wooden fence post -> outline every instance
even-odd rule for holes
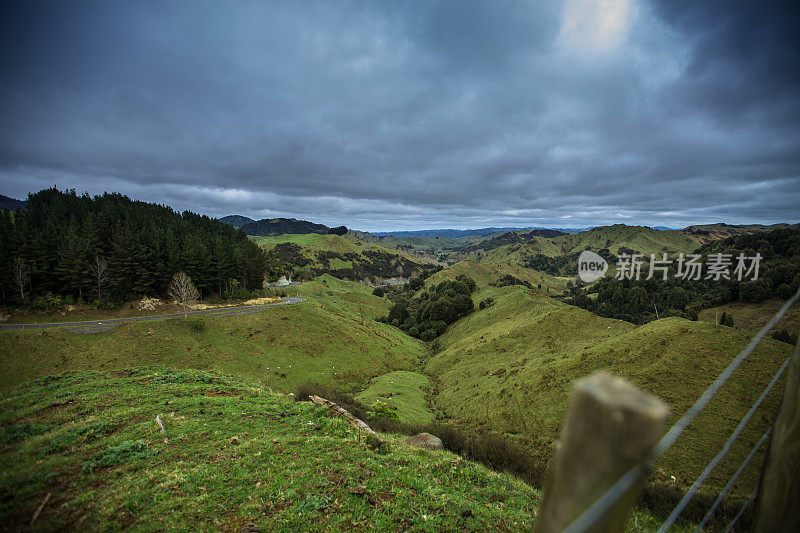
[[[560,436],[560,444],[553,459],[549,481],[539,513],[536,528],[536,533],[548,533],[561,531],[577,518],[625,473],[633,467],[645,461],[664,432],[669,409],[661,400],[642,391],[622,378],[605,373],[597,373],[579,381],[570,399],[566,421]],[[639,489],[639,483],[622,496],[589,531],[612,532],[622,531]]]
[[[790,364],[782,401],[773,428],[773,434],[761,481],[756,509],[756,532],[789,531],[800,531],[800,341],[797,342]]]

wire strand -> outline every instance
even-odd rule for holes
[[[730,522],[726,528],[725,533],[729,533],[733,527],[738,521],[744,513],[744,512],[755,497],[759,491],[757,487],[750,495],[741,507],[734,519]]]
[[[714,469],[730,450],[733,443],[739,436],[747,423],[772,389],[788,366],[791,360],[791,356],[786,359],[760,396],[756,400],[727,440],[720,451],[708,464],[676,506],[657,533],[665,533],[674,523],[678,517],[702,484]]]
[[[772,432],[772,427],[769,427],[764,433],[760,439],[753,448],[726,485],[717,498],[700,523],[695,530],[695,533],[699,533],[709,520],[732,487],[736,480],[755,456],[757,452]]]

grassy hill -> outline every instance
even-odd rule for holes
[[[370,448],[341,418],[329,418],[325,409],[306,403],[297,403],[259,387],[249,386],[217,373],[163,369],[137,369],[62,375],[19,385],[0,398],[0,418],[3,426],[0,443],[0,520],[6,530],[26,529],[41,502],[47,500],[34,525],[36,530],[205,530],[240,531],[248,522],[262,530],[412,530],[421,531],[500,529],[517,530],[531,526],[540,500],[540,492],[509,476],[497,474],[452,454],[411,449],[398,438],[389,437],[391,450],[383,455]],[[160,433],[155,416],[163,420],[166,436]]]
[[[761,224],[741,225],[731,225],[723,223],[716,224],[696,225],[685,227],[681,232],[703,244],[739,235],[746,235],[765,232],[776,229],[796,227],[798,225],[784,224],[762,225]]]
[[[340,235],[330,234],[322,235],[312,234],[285,235],[262,237],[254,237],[255,242],[266,251],[268,256],[284,263],[295,269],[302,268],[311,269],[315,274],[328,273],[343,279],[374,281],[381,278],[408,277],[432,270],[434,266],[411,254],[389,249],[352,234]]]
[[[371,378],[396,370],[415,368],[428,351],[423,344],[390,326],[376,322],[372,318],[387,313],[389,301],[372,295],[370,289],[359,284],[339,280],[330,276],[323,276],[312,282],[303,284],[298,292],[311,298],[304,303],[270,308],[254,314],[235,316],[205,316],[199,319],[175,319],[123,324],[105,333],[79,334],[58,328],[0,332],[0,388],[4,389],[23,381],[66,371],[115,368],[153,364],[175,368],[212,369],[232,374],[250,384],[265,385],[287,393],[303,382],[311,380],[331,384],[348,391],[359,391],[367,386]]]
[[[575,380],[595,371],[606,370],[625,377],[647,391],[664,399],[672,407],[671,423],[678,419],[750,338],[750,333],[676,318],[663,319],[638,327],[626,322],[599,317],[584,310],[545,297],[522,287],[482,288],[478,296],[492,295],[495,305],[472,314],[453,325],[438,341],[440,349],[428,362],[425,370],[437,384],[436,408],[464,424],[513,434],[544,456],[549,456],[565,413],[567,397]],[[767,340],[740,370],[674,450],[658,464],[663,480],[675,475],[677,485],[689,484],[716,452],[791,350],[788,344]],[[763,409],[766,419],[752,422],[728,459],[707,485],[718,489],[763,431],[777,407],[778,395],[774,394]],[[756,480],[752,471],[741,486],[752,487]]]

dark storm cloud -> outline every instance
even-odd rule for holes
[[[514,224],[574,226],[618,222],[676,226],[722,220],[734,223],[796,221],[800,197],[800,82],[798,8],[791,2],[650,2],[630,0],[568,0],[564,3],[521,1],[500,2],[74,2],[4,2],[0,20],[0,192],[18,196],[55,184],[93,193],[114,189],[141,199],[217,215],[292,216],[371,229]]]

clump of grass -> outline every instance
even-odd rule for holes
[[[98,454],[95,459],[85,463],[82,469],[82,473],[90,473],[97,469],[112,466],[145,458],[155,454],[154,450],[148,450],[146,441],[140,440],[129,440],[108,448]]]
[[[387,454],[391,452],[391,448],[389,443],[372,434],[368,434],[365,439],[365,442],[368,447],[377,453],[382,454]]]
[[[19,425],[7,426],[3,433],[3,443],[7,444],[27,439],[31,437],[45,433],[52,428],[49,424],[24,423]]]
[[[199,333],[205,330],[205,321],[200,317],[194,317],[187,320],[187,324],[190,330],[195,333]]]

